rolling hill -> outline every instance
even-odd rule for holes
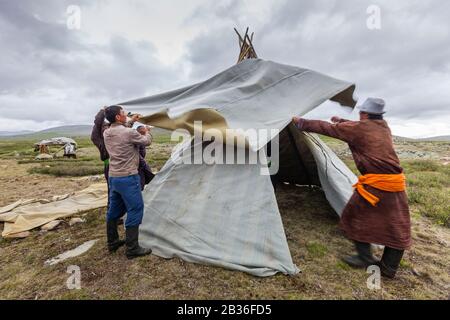
[[[424,141],[441,141],[450,142],[450,135],[446,135],[444,136],[438,136],[425,138],[419,139],[417,140]]]
[[[441,135],[443,136],[438,136],[423,138],[411,138],[399,136],[393,136],[394,140],[394,141],[398,141],[417,142],[424,142],[428,141],[437,142],[450,142],[450,135]]]
[[[91,135],[92,125],[69,125],[67,126],[62,126],[50,128],[43,130],[34,132],[30,131],[22,132],[15,132],[0,131],[0,140],[35,140],[44,139],[62,136],[67,137],[73,138],[80,137],[87,137]],[[166,135],[170,133],[167,130],[158,128],[153,128],[152,132],[154,136]]]
[[[16,132],[4,131],[0,131],[0,139],[4,140],[11,139],[22,139],[26,140],[33,139],[43,139],[61,136],[70,137],[86,137],[91,135],[92,125],[68,125],[66,126],[62,126],[50,128],[44,130],[38,131],[24,131]],[[399,136],[394,136],[394,141],[420,142],[425,141],[450,142],[450,135],[444,135],[440,136],[430,137],[417,139]],[[158,136],[170,134],[168,130],[157,128],[153,128],[152,132],[154,136]]]

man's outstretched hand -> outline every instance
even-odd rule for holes
[[[142,116],[139,114],[133,114],[131,117],[131,121],[134,122],[138,121]]]
[[[341,121],[342,119],[341,118],[337,116],[333,116],[331,119],[331,122],[336,123],[342,122]]]
[[[292,119],[295,125],[298,129],[302,129],[303,124],[305,120],[306,119],[304,119],[300,117],[293,117],[293,119]]]

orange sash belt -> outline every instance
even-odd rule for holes
[[[363,185],[368,185],[377,189],[390,192],[400,192],[406,190],[406,176],[402,173],[400,174],[369,174],[363,175],[358,177],[358,182],[355,184],[353,186],[363,198],[367,200],[372,206],[376,206],[380,199],[366,190]]]

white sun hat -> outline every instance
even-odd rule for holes
[[[357,107],[362,112],[368,113],[369,114],[373,114],[380,115],[385,113],[384,109],[385,105],[385,101],[383,99],[377,98],[367,98],[365,102],[361,105]]]

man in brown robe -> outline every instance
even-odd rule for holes
[[[353,267],[366,268],[370,265],[376,264],[380,266],[382,276],[394,278],[405,249],[409,249],[411,245],[411,234],[410,217],[406,191],[384,191],[364,183],[364,189],[380,200],[375,204],[371,203],[359,193],[356,189],[343,211],[340,222],[340,226],[346,236],[355,242],[357,255],[345,257],[343,261]],[[308,120],[296,117],[293,120],[298,129],[325,135],[344,141],[348,144],[357,167],[363,176],[367,175],[378,177],[395,177],[404,176],[399,160],[394,150],[391,132],[386,122],[383,118],[384,101],[380,99],[369,98],[360,108],[360,121],[351,121],[335,117],[331,119],[334,124],[318,120]],[[373,257],[370,244],[377,244],[385,246],[382,258],[379,262]]]

